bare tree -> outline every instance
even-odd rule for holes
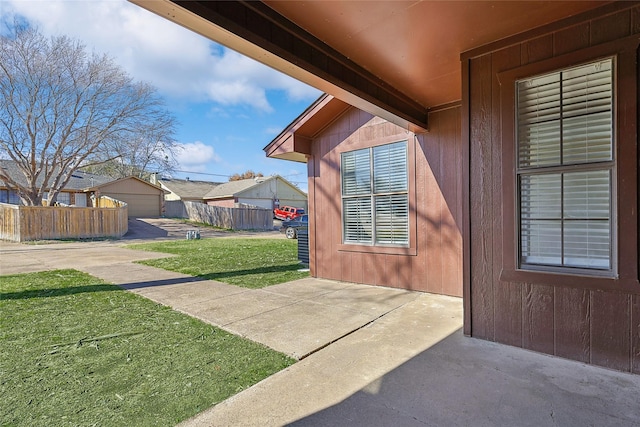
[[[121,140],[115,140],[107,146],[107,150],[101,153],[105,161],[91,168],[92,172],[112,177],[116,179],[131,176],[147,179],[153,172],[169,174],[174,170],[177,164],[176,155],[179,148],[172,136],[175,126],[173,117],[166,111],[164,115],[160,112],[151,122],[142,123],[139,129],[134,130],[132,137]]]
[[[237,173],[230,176],[229,181],[235,181],[259,177],[263,177],[264,176],[261,172],[256,173],[252,170],[248,170],[241,174]]]
[[[159,155],[168,159],[172,157],[174,119],[166,110],[162,101],[153,87],[145,83],[135,82],[108,55],[87,54],[84,45],[65,36],[46,38],[35,29],[14,24],[13,34],[0,36],[0,157],[13,160],[24,176],[20,177],[11,176],[0,166],[0,178],[16,190],[25,205],[42,205],[43,194],[48,190],[48,203],[53,205],[58,194],[71,178],[74,171],[89,165],[117,159],[123,164],[135,160],[137,167],[145,168]],[[131,154],[136,150],[145,154]]]

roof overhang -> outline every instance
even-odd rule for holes
[[[306,162],[311,153],[311,145],[313,138],[317,135],[329,124],[351,107],[346,103],[328,94],[324,94],[309,107],[274,139],[264,148],[265,154],[269,157],[300,162]]]
[[[289,21],[262,2],[139,0],[129,1],[219,43],[334,96],[349,104],[410,130],[423,131],[427,129],[428,112],[426,108],[301,28]]]
[[[161,190],[164,194],[166,191],[159,185],[154,184],[148,181],[142,179],[135,176],[129,176],[121,178],[115,180],[106,182],[98,185],[86,188],[80,191],[89,192],[99,190],[102,188],[114,185],[124,181],[130,180],[134,180],[158,190]]]
[[[599,25],[636,25],[629,22],[616,22],[616,11],[635,6],[635,2],[556,0],[548,1],[403,0],[387,1],[318,0],[282,1],[278,0],[236,1],[130,0],[134,3],[200,34],[319,89],[353,106],[415,132],[428,129],[428,111],[463,99],[461,53],[490,48],[494,44],[519,43],[524,33],[530,39],[535,29],[547,28],[561,21],[564,27],[570,27],[572,22],[591,21],[595,32]],[[535,43],[527,48],[535,49]]]

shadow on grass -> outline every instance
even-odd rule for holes
[[[117,286],[108,284],[97,284],[95,285],[90,285],[70,287],[60,288],[50,288],[30,290],[15,292],[0,293],[0,300],[15,300],[20,299],[43,298],[62,296],[84,293],[111,291],[118,291],[123,290]]]
[[[209,280],[225,281],[221,279],[226,278],[258,274],[283,273],[292,271],[296,271],[303,267],[299,264],[292,264],[290,265],[283,265],[262,267],[250,269],[227,271],[224,272],[208,273],[196,276],[202,278]]]
[[[142,288],[146,288],[158,286],[164,286],[196,282],[205,280],[207,279],[201,276],[195,277],[185,277],[166,279],[145,281],[123,284],[119,285],[119,287],[129,290]]]

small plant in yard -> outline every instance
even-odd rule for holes
[[[135,249],[170,253],[178,256],[153,260],[141,261],[143,264],[217,281],[249,288],[259,288],[310,276],[308,272],[300,271],[301,266],[297,259],[297,242],[283,239],[223,238],[219,239],[185,240],[132,245],[127,247]]]
[[[48,272],[1,276],[0,284],[0,425],[23,426],[172,426],[188,418],[292,364],[293,359],[260,345],[233,335],[75,270],[60,270]]]

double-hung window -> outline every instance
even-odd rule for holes
[[[404,141],[342,153],[341,157],[342,202],[343,212],[343,243],[348,244],[409,246],[409,216],[407,142]]]
[[[606,59],[544,75],[516,81],[517,103],[516,107],[517,129],[517,175],[519,246],[519,267],[525,269],[573,269],[611,271],[615,270],[614,255],[614,185],[615,179],[613,110],[614,60]]]

